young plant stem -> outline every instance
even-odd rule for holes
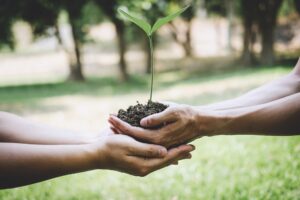
[[[154,64],[153,49],[153,40],[152,36],[148,36],[149,40],[150,52],[150,59],[151,75],[151,80],[150,93],[150,97],[149,102],[152,102],[153,89],[154,73]]]

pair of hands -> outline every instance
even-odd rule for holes
[[[122,172],[137,176],[145,176],[152,172],[167,166],[174,164],[177,165],[179,160],[188,159],[192,158],[191,152],[196,149],[193,145],[181,145],[177,147],[168,150],[164,147],[159,145],[142,143],[138,141],[133,138],[123,134],[115,134],[110,130],[104,130],[100,137],[96,141],[92,143],[93,148],[93,163],[95,160],[95,169],[108,169]]]
[[[112,126],[111,129],[115,134],[109,136],[109,141],[107,145],[107,150],[112,151],[108,159],[111,166],[115,167],[114,170],[130,173],[130,174],[144,176],[156,170],[172,164],[177,164],[179,160],[192,158],[190,152],[194,150],[194,146],[186,144],[209,133],[209,131],[206,125],[211,121],[211,118],[208,114],[199,118],[199,114],[196,109],[190,106],[171,104],[164,112],[153,115],[143,119],[141,122],[142,127],[148,128],[161,126],[163,128],[152,130],[132,126],[113,115],[110,115],[109,122]],[[199,123],[199,119],[201,119],[201,123]]]
[[[167,148],[175,147],[184,144],[186,144],[198,138],[205,136],[210,136],[214,135],[214,130],[219,127],[218,120],[216,120],[216,113],[209,111],[204,111],[204,108],[200,113],[196,107],[185,105],[180,105],[172,103],[168,103],[169,107],[164,111],[147,117],[141,120],[141,126],[145,128],[136,127],[132,126],[113,115],[110,116],[109,121],[112,126],[113,131],[118,134],[125,134],[130,136],[140,141],[155,144],[161,145]],[[163,127],[159,129],[155,129],[155,127]]]

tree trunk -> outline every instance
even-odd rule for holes
[[[126,50],[127,48],[125,38],[125,28],[124,24],[117,16],[116,7],[118,7],[119,3],[115,0],[97,0],[94,2],[96,2],[100,9],[104,12],[106,16],[110,18],[111,22],[114,24],[116,33],[117,35],[117,39],[119,55],[119,57],[120,77],[121,81],[126,81],[130,78],[127,72],[127,66],[125,56]]]
[[[185,33],[185,40],[181,39],[180,36],[180,30],[177,29],[175,24],[172,21],[169,25],[171,26],[169,26],[171,30],[171,35],[177,44],[179,44],[183,49],[186,57],[188,57],[192,56],[193,52],[191,43],[191,39],[192,23],[191,24],[192,19],[186,21],[187,27],[187,31]]]
[[[282,0],[263,0],[265,1],[260,1],[258,7],[258,17],[257,19],[259,26],[262,38],[262,43],[261,60],[261,64],[268,65],[273,65],[275,61],[274,46],[274,32],[276,25],[277,16],[282,2]]]
[[[246,65],[251,65],[252,63],[252,53],[250,47],[251,39],[250,41],[251,35],[251,28],[246,26],[244,26],[244,30],[243,43],[243,48],[242,59],[242,63]]]
[[[243,15],[243,25],[244,29],[243,42],[243,48],[241,60],[244,65],[251,66],[255,64],[255,61],[253,49],[255,34],[253,30],[253,28],[255,25],[255,13],[256,15],[254,2],[251,0],[244,0],[241,5],[241,7]]]
[[[58,23],[56,22],[54,27],[55,31],[55,33],[54,33],[58,43],[58,51],[60,48],[64,48],[63,45],[64,47],[62,39],[60,32]]]
[[[227,47],[228,51],[231,52],[233,51],[232,39],[233,35],[233,28],[234,12],[234,1],[232,0],[227,0],[225,1],[226,3],[227,14],[228,26],[228,30]]]
[[[121,76],[121,80],[123,81],[127,81],[129,78],[127,71],[127,66],[125,58],[126,48],[126,44],[124,30],[124,25],[123,23],[118,21],[114,21],[116,31],[117,35],[118,46],[119,56],[119,63]]]
[[[74,48],[72,51],[68,52],[70,64],[70,73],[69,78],[70,80],[79,81],[84,81],[84,77],[82,72],[81,53],[80,48],[81,50],[81,45],[75,30],[77,28],[74,21],[73,21],[70,16],[70,21],[72,37],[73,37]]]
[[[265,26],[261,33],[262,35],[262,43],[261,60],[261,64],[266,65],[272,65],[275,63],[274,46],[274,26],[271,27]]]
[[[186,39],[186,40],[183,44],[183,45],[185,52],[185,56],[187,57],[191,57],[192,55],[192,46],[191,41],[192,43],[191,39],[192,25],[192,19],[190,19],[186,22],[187,24]]]

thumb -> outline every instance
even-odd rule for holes
[[[172,109],[168,108],[166,110],[160,113],[154,114],[149,116],[142,119],[140,123],[142,127],[156,127],[162,125],[166,123],[171,122],[176,119],[174,115],[173,114]]]

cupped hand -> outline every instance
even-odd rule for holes
[[[204,115],[199,117],[199,112],[194,108],[190,106],[185,105],[171,104],[166,110],[160,113],[152,115],[141,120],[141,126],[146,128],[134,127],[132,126],[113,115],[110,115],[109,122],[112,126],[112,130],[116,133],[123,133],[130,136],[142,141],[154,144],[158,144],[167,147],[167,148],[180,145],[185,144],[203,136],[209,135],[206,124],[212,123],[211,122],[212,117],[208,115]],[[159,129],[151,129],[154,127],[162,127]],[[202,121],[199,124],[199,119]],[[149,127],[150,129],[144,129]]]
[[[94,146],[96,150],[95,156],[97,168],[114,170],[138,176],[145,176],[152,172],[172,164],[176,164],[179,160],[192,158],[190,152],[194,150],[194,147],[190,145],[184,145],[168,150],[162,146],[151,144],[146,144],[139,142],[132,138],[128,136],[119,134],[107,134],[97,142]]]

